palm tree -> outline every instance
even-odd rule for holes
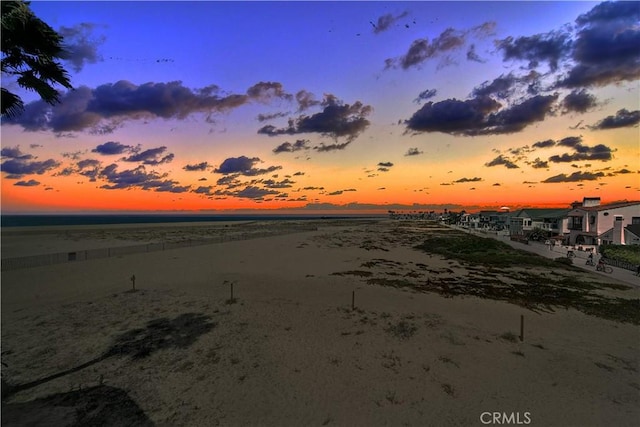
[[[44,101],[52,105],[59,101],[59,92],[52,86],[57,83],[68,89],[72,88],[67,72],[57,60],[63,55],[62,37],[47,24],[34,15],[27,2],[21,1],[1,1],[1,26],[2,30],[1,45],[2,58],[1,63],[2,74],[17,77],[17,82],[20,87],[37,92]],[[1,116],[15,117],[24,110],[24,103],[19,96],[2,87],[1,92]]]

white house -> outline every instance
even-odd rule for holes
[[[568,214],[568,224],[569,244],[599,245],[604,244],[626,244],[624,228],[628,225],[640,223],[640,201],[623,202],[601,205],[600,198],[584,198],[582,204],[574,203],[573,208]]]

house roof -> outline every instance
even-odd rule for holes
[[[624,228],[633,234],[638,237],[640,237],[640,224],[632,224],[628,225]]]
[[[528,218],[535,219],[553,219],[566,217],[568,213],[572,209],[556,209],[534,208],[526,208],[518,211],[513,214],[512,217]]]
[[[575,210],[596,211],[600,211],[619,208],[627,207],[637,205],[640,209],[640,201],[624,201],[622,202],[610,203],[610,204],[594,206],[587,207],[579,206],[574,209]]]

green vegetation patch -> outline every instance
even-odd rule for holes
[[[430,253],[438,254],[448,258],[457,259],[468,263],[499,267],[526,266],[558,267],[558,263],[523,250],[517,250],[505,243],[491,238],[486,238],[459,232],[445,233],[426,237],[428,238],[414,248]]]
[[[604,245],[599,248],[603,256],[609,259],[626,262],[636,265],[640,265],[640,245]]]

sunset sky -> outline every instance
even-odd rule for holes
[[[2,213],[132,212],[216,212],[270,209],[275,213],[367,212],[391,209],[489,208],[529,206],[563,207],[584,197],[601,197],[603,202],[640,199],[640,108],[640,2],[152,2],[31,2],[33,12],[63,36],[68,51],[62,64],[69,72],[74,91],[61,91],[61,103],[51,107],[3,76],[2,85],[22,96],[27,108],[18,118],[2,120]]]

